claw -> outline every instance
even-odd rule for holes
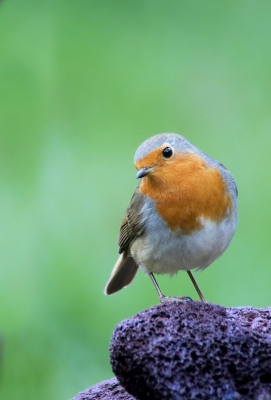
[[[175,302],[182,303],[193,302],[193,300],[189,297],[185,296],[179,297],[170,297],[166,296],[162,295],[164,296],[160,296],[160,301],[162,304],[165,303]]]

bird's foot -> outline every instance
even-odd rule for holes
[[[166,296],[162,295],[164,296],[160,296],[160,303],[164,303],[177,302],[183,303],[192,302],[193,300],[189,297],[185,296],[179,297],[170,297]]]

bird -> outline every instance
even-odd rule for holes
[[[202,302],[207,302],[190,270],[203,270],[215,261],[228,247],[236,230],[238,215],[238,192],[234,178],[224,165],[210,157],[192,144],[184,137],[175,133],[163,133],[151,137],[140,145],[135,154],[134,163],[137,170],[136,178],[140,179],[121,223],[118,241],[120,255],[113,269],[104,291],[105,295],[110,295],[129,285],[133,280],[140,266],[151,278],[159,297],[161,303],[176,301],[184,302],[192,301],[191,297],[185,296],[176,297],[164,295],[159,286],[154,274],[166,274],[173,275],[182,270],[187,272]]]

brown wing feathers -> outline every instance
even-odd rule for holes
[[[132,257],[129,248],[132,241],[142,233],[144,229],[144,223],[141,218],[141,211],[144,201],[144,196],[140,193],[139,188],[137,188],[132,198],[129,206],[123,219],[121,224],[119,238],[118,240],[120,256],[113,270],[104,292],[108,295],[112,294],[117,291],[130,284],[134,278],[138,269],[138,266]]]

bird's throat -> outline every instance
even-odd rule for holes
[[[194,154],[181,155],[179,159],[175,162],[156,169],[155,172],[145,177],[141,180],[140,189],[143,194],[153,199],[157,210],[160,216],[169,226],[173,230],[180,230],[187,234],[191,233],[202,228],[202,218],[212,220],[210,221],[219,222],[226,217],[229,213],[232,206],[231,200],[224,181],[221,175],[215,167],[208,167],[200,157]]]

